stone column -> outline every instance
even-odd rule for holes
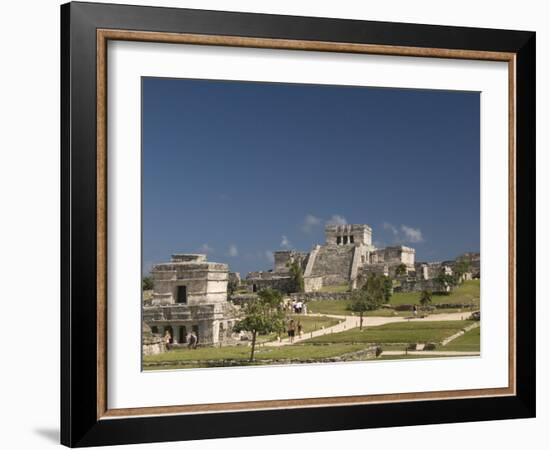
[[[187,331],[185,326],[182,326],[178,327],[178,341],[180,344],[185,343],[187,338],[186,335],[186,331]],[[179,339],[180,335],[181,334],[183,338],[183,340],[181,340]]]

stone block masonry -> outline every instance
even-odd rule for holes
[[[227,264],[208,262],[203,254],[174,254],[169,262],[155,265],[151,272],[153,280],[153,292],[151,306],[143,306],[143,319],[153,332],[163,336],[168,332],[175,343],[185,343],[190,332],[197,334],[199,345],[209,345],[232,339],[232,328],[239,315],[239,310],[227,301],[228,268]]]

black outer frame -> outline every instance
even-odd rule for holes
[[[73,447],[321,431],[534,417],[536,408],[535,391],[535,60],[535,32],[317,18],[89,3],[78,2],[61,5],[61,345],[61,444]],[[271,410],[108,419],[97,420],[97,339],[96,156],[96,32],[98,28],[288,39],[505,52],[517,54],[516,153],[517,193],[516,218],[517,278],[516,286],[517,342],[516,376],[517,396],[493,397]]]

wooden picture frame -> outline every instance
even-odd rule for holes
[[[535,33],[529,32],[238,13],[86,3],[69,3],[61,7],[61,120],[62,225],[61,254],[62,266],[61,357],[61,442],[69,447],[335,430],[422,424],[535,417]],[[106,276],[107,272],[106,171],[107,122],[106,45],[109,40],[120,40],[353,53],[506,61],[509,68],[509,311],[509,386],[505,388],[305,399],[272,400],[259,402],[216,403],[198,406],[184,405],[127,409],[110,409],[107,403],[106,346],[107,339]]]

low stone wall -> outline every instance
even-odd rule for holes
[[[480,326],[480,324],[479,323],[475,323],[473,324],[468,326],[451,336],[443,340],[441,343],[442,346],[445,346],[450,342],[465,334],[467,332],[471,330]]]
[[[304,277],[304,289],[306,293],[316,292],[320,290],[323,286],[323,277],[319,277],[307,276],[308,277]]]
[[[454,304],[450,303],[448,304],[438,303],[427,305],[425,306],[417,305],[417,308],[421,311],[432,311],[436,309],[458,309],[473,310],[471,304]],[[413,304],[403,304],[399,305],[389,305],[389,308],[393,309],[397,311],[411,311],[413,307]]]
[[[273,289],[278,290],[284,293],[290,293],[294,288],[294,281],[291,277],[271,276],[273,277],[263,276],[258,278],[247,278],[246,283],[248,289],[254,292],[258,292],[264,289],[270,288]]]
[[[350,292],[337,292],[339,293],[321,292],[318,291],[316,292],[294,293],[290,294],[291,299],[299,301],[306,301],[304,302],[315,300],[348,300],[352,297]]]
[[[450,287],[448,286],[444,287],[438,282],[434,279],[429,279],[427,280],[407,280],[401,281],[401,285],[394,288],[394,292],[420,292],[426,290],[434,292],[450,292]]]
[[[161,338],[160,341],[146,343],[144,342],[142,347],[144,356],[160,354],[166,351],[166,346]]]
[[[152,333],[151,328],[147,324],[143,323],[142,326],[142,349],[143,355],[154,355],[162,353],[166,351],[166,346],[164,341],[162,337],[158,335]]]
[[[336,356],[318,359],[308,358],[302,359],[296,358],[274,359],[270,359],[261,354],[261,347],[259,349],[253,364],[260,365],[283,365],[294,364],[323,363],[371,360],[382,354],[382,349],[377,346],[371,346],[360,350]],[[188,360],[183,363],[196,367],[218,367],[241,366],[250,364],[245,359],[241,360],[227,359],[229,360]],[[171,361],[148,362],[144,363],[144,368],[163,367],[169,367],[182,362],[175,360]]]
[[[252,301],[258,298],[259,297],[255,294],[252,293],[248,294],[236,294],[230,297],[230,301],[234,304],[241,306],[245,304],[250,301]]]

